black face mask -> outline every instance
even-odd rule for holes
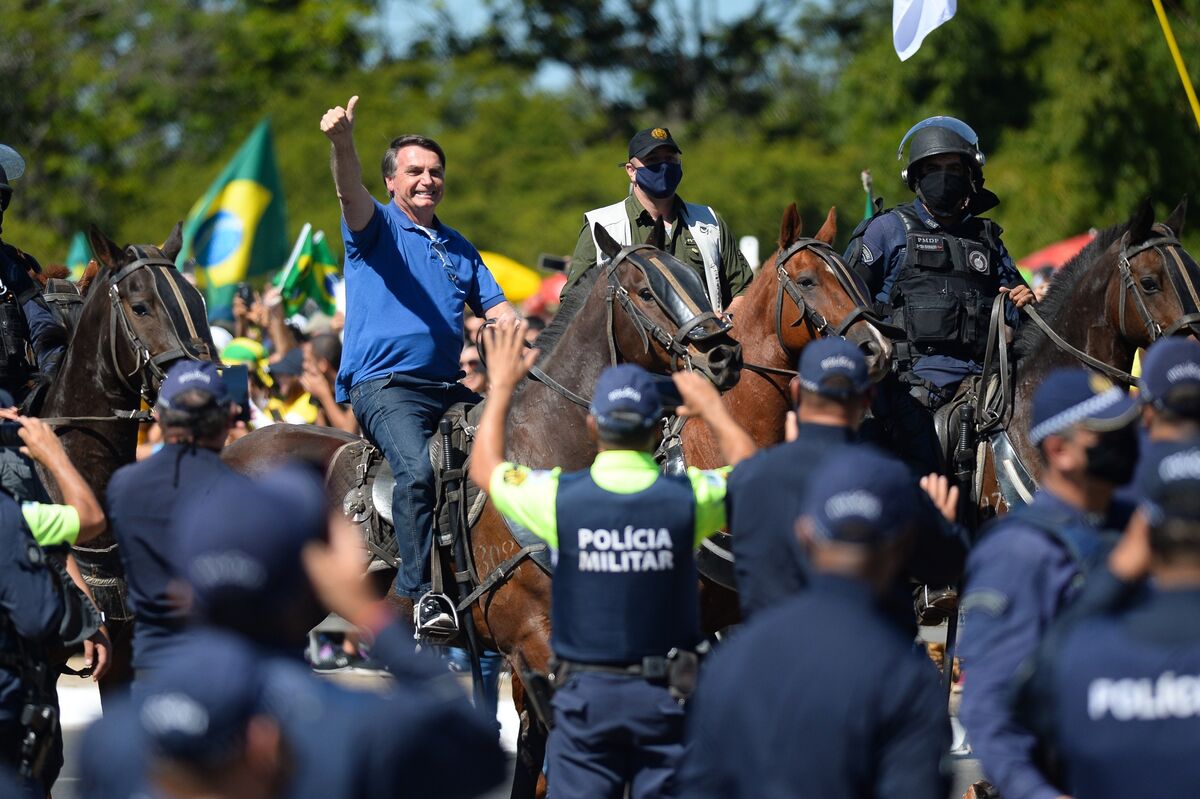
[[[1120,429],[1101,434],[1097,443],[1086,450],[1087,463],[1085,470],[1088,475],[1118,486],[1127,484],[1133,478],[1139,449],[1139,443],[1136,425],[1130,424]]]
[[[927,173],[918,180],[917,193],[929,211],[939,216],[950,217],[960,214],[965,208],[971,192],[971,181],[964,176],[940,170]]]

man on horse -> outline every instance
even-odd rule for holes
[[[982,371],[993,299],[1006,292],[1014,304],[1004,310],[1010,329],[1019,324],[1018,308],[1034,300],[1001,241],[1001,227],[979,215],[999,204],[997,196],[985,188],[982,168],[986,160],[973,130],[958,119],[936,115],[913,126],[900,143],[898,159],[908,143],[908,164],[900,176],[917,196],[912,202],[875,215],[855,230],[845,256],[848,265],[865,281],[883,316],[905,332],[906,340],[896,344],[896,375],[883,383],[873,408],[875,417],[890,425],[890,444],[923,473],[943,470],[930,413],[953,398],[962,380]]]
[[[430,560],[433,535],[434,479],[426,445],[443,413],[454,403],[474,400],[476,396],[459,384],[464,307],[491,320],[516,315],[476,250],[459,232],[443,224],[434,213],[444,196],[446,165],[444,150],[433,140],[416,134],[394,138],[383,157],[382,175],[390,200],[386,205],[376,201],[363,185],[362,170],[352,137],[357,95],[346,104],[326,111],[320,128],[332,143],[331,166],[343,220],[347,308],[342,361],[337,382],[336,401],[349,400],[367,438],[383,452],[395,477],[392,511],[400,561],[394,592],[414,602],[417,633],[450,637],[456,632],[454,613],[430,592]]]
[[[664,475],[654,459],[662,408],[657,382],[641,367],[626,363],[605,369],[597,380],[587,424],[600,449],[591,468],[567,474],[560,469],[536,471],[505,461],[506,421],[514,390],[533,362],[532,354],[524,354],[524,323],[493,330],[489,338],[491,393],[480,424],[470,466],[470,479],[488,489],[494,508],[546,541],[556,554],[551,603],[554,697],[554,723],[547,751],[552,794],[556,796],[621,796],[627,785],[634,799],[665,795],[683,748],[683,701],[691,692],[700,640],[698,582],[693,550],[725,524],[725,472],[690,469],[686,475]],[[733,420],[714,387],[694,372],[673,377],[685,404],[677,412],[699,416],[712,430],[730,464],[755,452],[752,440]]]
[[[979,542],[968,556],[963,596],[960,653],[966,677],[960,716],[985,774],[1006,799],[1051,799],[1063,793],[1052,786],[1033,759],[1033,734],[1016,721],[1010,701],[1012,684],[1019,667],[1032,655],[1052,621],[1079,597],[1083,583],[1099,570],[1120,529],[1124,529],[1132,508],[1113,501],[1114,490],[1130,480],[1137,459],[1136,406],[1125,392],[1099,375],[1077,367],[1052,371],[1034,393],[1029,439],[1042,458],[1041,486],[1030,504],[1010,511],[982,531]]]
[[[737,245],[738,240],[726,222],[711,207],[686,202],[675,193],[683,175],[681,151],[667,128],[657,127],[638,132],[629,143],[628,158],[623,166],[629,182],[629,196],[623,201],[587,212],[570,265],[564,295],[576,284],[581,275],[597,262],[599,249],[594,237],[594,227],[598,222],[622,246],[644,243],[653,231],[657,219],[662,218],[666,225],[667,239],[663,248],[696,271],[705,285],[713,310],[718,313],[736,311],[738,299],[753,278],[753,273]]]

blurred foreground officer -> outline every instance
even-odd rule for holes
[[[812,566],[811,586],[804,593],[762,613],[717,651],[703,673],[689,725],[689,749],[681,777],[687,797],[819,797],[823,799],[878,797],[945,797],[949,784],[939,765],[950,744],[949,720],[936,669],[914,646],[912,635],[884,605],[914,545],[920,493],[903,463],[872,448],[844,449],[827,459],[820,473],[814,475],[796,531]]]
[[[169,649],[179,641],[187,612],[169,592],[170,583],[179,578],[178,557],[168,529],[182,497],[207,497],[219,480],[233,475],[219,455],[238,409],[232,406],[225,383],[212,362],[182,361],[171,366],[159,392],[156,413],[164,444],[153,456],[117,470],[107,488],[110,527],[116,539],[129,590],[129,605],[135,616],[132,635],[133,665],[139,679],[160,666]]]
[[[795,520],[802,514],[805,495],[810,482],[834,453],[857,440],[858,429],[871,403],[872,389],[865,356],[857,346],[838,337],[822,338],[805,347],[798,363],[799,378],[792,385],[798,423],[795,440],[762,450],[738,465],[729,476],[727,503],[737,585],[743,620],[801,591],[808,583],[808,561],[794,534]],[[966,551],[960,532],[938,512],[953,515],[959,491],[947,485],[945,479],[932,474],[922,481],[935,501],[921,498],[918,540],[903,575],[906,580],[911,566],[922,581],[943,585],[955,582],[960,575]]]
[[[1200,781],[1200,763],[1196,748],[1200,733],[1200,448],[1192,447],[1147,463],[1148,496],[1141,509],[1150,522],[1148,541],[1150,560],[1149,580],[1129,604],[1078,620],[1052,632],[1040,654],[1035,671],[1022,695],[1024,710],[1073,799],[1114,799],[1144,795],[1171,797],[1192,795]]]
[[[1169,337],[1160,339],[1148,348],[1142,360],[1138,399],[1141,406],[1142,423],[1146,431],[1147,445],[1142,455],[1134,482],[1135,489],[1142,492],[1146,478],[1152,478],[1152,474],[1142,474],[1149,468],[1153,468],[1166,454],[1184,449],[1200,442],[1200,343],[1190,338]]]
[[[1077,597],[1089,572],[1097,571],[1130,514],[1111,502],[1116,486],[1129,482],[1137,457],[1136,406],[1126,393],[1094,373],[1075,368],[1052,371],[1034,393],[1029,439],[1042,456],[1041,486],[1030,505],[1012,510],[985,529],[967,561],[959,655],[964,669],[964,692],[960,715],[985,774],[1006,799],[1051,799],[1060,795],[1033,762],[1033,735],[1012,717],[1011,686],[1019,664],[1031,657],[1051,622]]]
[[[554,723],[548,743],[548,772],[552,796],[624,798],[627,785],[632,799],[672,795],[669,784],[683,749],[683,701],[692,690],[700,640],[698,582],[693,552],[702,540],[724,526],[724,472],[690,469],[686,476],[662,475],[653,457],[662,407],[655,380],[640,367],[626,364],[606,369],[598,378],[587,424],[600,450],[590,469],[564,474],[561,470],[535,471],[503,460],[506,419],[514,390],[537,352],[523,355],[525,324],[487,331],[491,390],[472,456],[469,476],[478,485],[487,486],[496,509],[544,539],[557,553],[551,600],[554,698]],[[674,376],[683,400],[679,413],[700,416],[710,427],[731,464],[754,451],[754,444],[729,416],[715,388],[697,375],[687,373]]]
[[[358,534],[338,517],[331,531],[321,478],[315,472],[290,466],[255,480],[235,476],[221,481],[207,497],[194,497],[183,503],[171,533],[179,543],[183,575],[193,594],[195,621],[200,630],[188,638],[222,631],[252,645],[260,662],[265,708],[279,726],[288,751],[289,777],[272,796],[309,799],[383,799],[402,796],[472,797],[490,788],[504,777],[504,759],[491,722],[477,715],[461,689],[435,658],[419,659],[412,650],[412,630],[370,595],[363,577],[363,547]],[[348,690],[313,674],[300,657],[307,632],[328,609],[376,636],[373,653],[396,677],[380,692]],[[145,755],[122,745],[122,727],[107,716],[90,731],[83,744],[85,796],[101,799],[127,798],[140,789],[127,775],[147,775]],[[171,652],[159,672],[172,672],[185,654]]]

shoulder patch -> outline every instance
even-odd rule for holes
[[[42,564],[44,560],[44,554],[41,548],[35,543],[29,543],[27,547],[27,557],[31,564],[37,566]]]
[[[528,472],[517,468],[509,468],[504,473],[502,478],[505,484],[515,486],[519,486],[524,483],[528,476]]]
[[[875,254],[870,249],[864,239],[861,244],[861,258],[863,262],[869,264],[874,262]]]
[[[971,250],[968,256],[968,261],[973,270],[980,273],[987,273],[989,266],[989,262],[987,254],[981,250]]]
[[[1010,604],[1009,597],[998,590],[992,589],[980,589],[969,593],[963,598],[960,608],[960,612],[965,615],[977,610],[989,616],[998,618],[1006,612]]]

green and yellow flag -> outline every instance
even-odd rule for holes
[[[66,261],[66,265],[70,272],[71,279],[77,281],[82,278],[89,261],[94,257],[87,237],[82,231],[77,231],[72,238]]]
[[[237,284],[253,276],[267,274],[277,269],[287,259],[286,208],[274,152],[269,121],[264,120],[254,130],[216,180],[190,211],[183,228],[184,244],[176,262],[181,268],[188,259],[195,258],[197,284],[206,294],[210,318],[227,318]]]
[[[323,231],[313,233],[311,224],[306,223],[299,236],[286,265],[272,280],[273,285],[280,288],[287,316],[302,312],[307,301],[311,299],[323,313],[332,316],[336,311],[336,303],[333,294],[333,282],[340,270],[338,263],[327,243]]]

